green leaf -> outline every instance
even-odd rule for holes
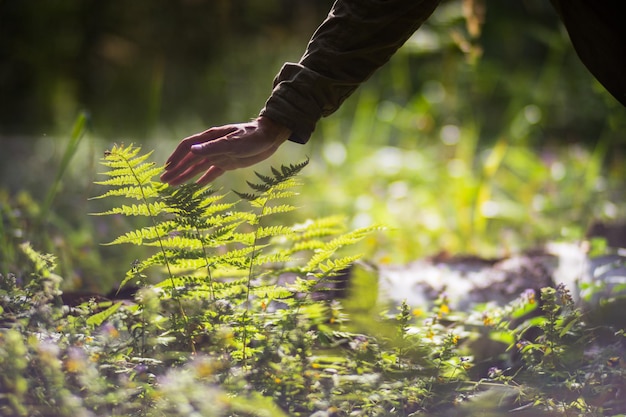
[[[86,321],[87,325],[94,326],[96,327],[101,325],[104,321],[111,317],[121,306],[123,302],[117,302],[106,309],[100,312],[90,316]]]

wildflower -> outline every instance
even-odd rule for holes
[[[461,366],[464,370],[468,370],[469,369],[472,367],[471,358],[469,357],[460,357]]]
[[[442,316],[447,314],[451,311],[450,310],[448,305],[444,303],[445,304],[441,304],[439,307],[438,317],[442,317]]]
[[[489,378],[493,379],[498,377],[501,376],[503,371],[500,369],[496,367],[490,367],[487,374]]]
[[[358,336],[349,342],[349,344],[350,348],[356,351],[361,352],[365,352],[367,349],[369,344],[368,339],[364,336]]]
[[[104,334],[109,337],[113,339],[115,339],[119,337],[119,332],[115,326],[110,323],[106,322],[108,323],[103,324],[101,328]]]
[[[459,336],[454,334],[449,334],[448,336],[448,340],[452,345],[456,345],[457,344],[459,340]]]
[[[75,348],[68,349],[68,354],[67,358],[64,362],[65,368],[69,373],[75,373],[85,368],[85,359],[83,351],[79,349]]]
[[[534,290],[532,289],[528,289],[523,292],[522,297],[530,304],[535,304],[536,302],[536,294]]]

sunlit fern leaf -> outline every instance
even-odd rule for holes
[[[249,246],[252,246],[257,238],[256,233],[253,231],[249,232],[242,233],[240,232],[230,234],[229,237],[230,238],[232,243],[238,243]]]
[[[292,234],[293,232],[291,227],[278,225],[279,226],[272,226],[260,227],[256,232],[257,238],[274,237],[281,236],[287,236]]]
[[[165,203],[159,202],[144,204],[140,204],[124,205],[105,211],[106,212],[95,213],[95,215],[102,215],[121,214],[127,216],[155,216],[161,213],[166,207]]]
[[[292,191],[294,187],[301,185],[301,181],[295,177],[288,177],[277,183],[273,186],[271,192],[272,198],[276,198],[279,194],[278,192],[283,190],[287,190]]]
[[[163,248],[175,249],[196,250],[200,250],[204,247],[203,242],[199,239],[194,237],[174,236],[169,236],[161,241]]]
[[[202,216],[205,217],[210,217],[220,213],[223,213],[231,209],[235,206],[235,203],[222,203],[218,204],[212,204],[209,206],[203,208]]]
[[[114,145],[112,149],[105,152],[104,157],[101,162],[102,165],[115,168],[116,167],[126,166],[127,160],[131,160],[137,156],[142,149],[133,145],[126,146],[122,144],[123,145]],[[139,163],[150,157],[153,151],[151,151],[137,157]]]
[[[123,161],[126,162],[126,166],[110,171],[104,173],[102,174],[114,178],[122,178],[127,184],[131,184],[133,180],[136,182],[143,184],[151,179],[156,175],[162,171],[162,167],[158,166],[154,163],[148,163],[136,164],[131,161]],[[108,179],[101,182],[107,183]]]
[[[317,265],[322,274],[327,275],[334,275],[344,270],[352,265],[356,261],[360,258],[360,255],[350,255],[352,256],[347,256],[336,259],[330,259]]]
[[[175,276],[170,279],[155,284],[155,287],[160,288],[164,288],[181,287],[187,285],[192,285],[196,286],[198,285],[202,285],[202,280],[192,276],[188,275],[178,275],[180,276]]]
[[[133,185],[138,183],[137,178],[131,173],[129,173],[129,168],[117,170],[119,171],[115,173],[112,172],[104,173],[104,175],[109,175],[113,177],[106,180],[96,181],[95,183],[99,185],[110,186],[116,186]]]
[[[213,228],[210,232],[203,235],[202,240],[204,244],[210,247],[214,247],[225,244],[230,243],[239,242],[243,243],[247,241],[247,236],[241,236],[237,233],[235,231],[239,224],[228,224],[225,226],[217,227]]]
[[[317,237],[332,236],[336,236],[346,231],[346,220],[345,216],[330,216],[316,219],[310,219],[303,223],[297,224],[293,226],[294,234],[292,235],[293,239],[305,240]]]
[[[44,277],[49,277],[51,273],[56,267],[57,264],[56,257],[50,254],[44,254],[37,251],[33,248],[30,242],[26,242],[19,245],[21,250],[34,265],[36,271]]]
[[[270,206],[264,206],[260,215],[261,216],[266,216],[276,214],[281,214],[297,210],[297,207],[287,204],[280,204],[282,205]]]
[[[284,299],[293,297],[294,293],[284,287],[273,285],[267,286],[261,286],[253,288],[252,292],[255,296],[271,300]]]
[[[375,230],[381,230],[380,226],[369,226],[371,227],[362,228],[343,234],[333,239],[327,243],[314,254],[304,268],[309,271],[314,271],[320,268],[323,263],[332,257],[337,250],[345,246],[351,245],[356,243]]]
[[[320,240],[306,240],[298,242],[293,243],[286,249],[291,255],[295,254],[299,252],[312,251],[317,251],[322,250],[326,247],[327,242]]]
[[[299,195],[300,194],[292,190],[279,191],[275,188],[272,193],[272,199],[282,199],[294,197]],[[293,183],[295,184],[290,185],[290,187],[294,187],[301,184],[297,184]]]
[[[296,279],[291,283],[286,286],[291,291],[295,293],[303,294],[307,294],[311,292],[313,288],[317,283],[317,281],[309,279],[304,279],[300,277],[296,277]]]
[[[118,196],[128,198],[139,200],[146,198],[152,198],[157,196],[158,192],[157,188],[149,188],[137,186],[129,186],[131,187],[126,187],[114,189],[110,190],[103,194],[95,197],[91,197],[90,200],[92,200]],[[99,181],[94,183],[99,184]]]
[[[117,245],[126,243],[136,245],[149,245],[149,243],[163,238],[168,236],[169,231],[165,224],[162,223],[157,226],[150,226],[128,232],[120,236],[109,243],[104,245]]]
[[[291,261],[292,259],[289,253],[285,252],[279,252],[275,253],[269,254],[259,256],[254,258],[253,265],[265,265],[280,264]]]

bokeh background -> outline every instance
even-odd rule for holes
[[[626,142],[626,110],[595,81],[578,59],[549,1],[539,0],[508,1],[448,0],[390,61],[353,95],[336,114],[322,121],[308,145],[286,144],[274,158],[252,169],[226,175],[215,184],[225,190],[243,189],[255,170],[311,158],[297,205],[303,208],[285,222],[332,214],[344,215],[353,227],[379,222],[389,226],[388,232],[365,244],[364,254],[377,262],[402,262],[442,252],[497,256],[534,247],[551,240],[581,240],[594,222],[620,222],[624,217],[624,153]],[[87,198],[99,194],[97,160],[112,143],[137,143],[154,152],[153,159],[161,164],[181,138],[215,125],[248,120],[256,116],[271,90],[272,80],[284,62],[298,60],[315,28],[327,14],[331,0],[112,0],[105,2],[90,0],[38,1],[0,0],[0,202],[2,209],[0,274],[19,267],[20,256],[12,247],[24,240],[33,241],[36,248],[60,256],[60,272],[69,287],[113,287],[133,260],[134,252],[99,246],[124,228],[124,221],[89,217],[100,208]],[[82,136],[71,132],[82,114],[86,118]]]

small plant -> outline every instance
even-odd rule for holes
[[[9,274],[0,276],[0,415],[35,416],[367,416],[471,415],[517,411],[539,415],[614,416],[626,409],[619,396],[625,380],[622,363],[623,330],[605,330],[600,343],[597,326],[590,327],[564,287],[527,291],[509,306],[480,306],[470,312],[451,311],[445,292],[433,301],[431,310],[403,303],[390,311],[377,301],[377,273],[355,263],[357,257],[342,250],[374,232],[375,226],[347,232],[342,218],[330,217],[285,226],[278,215],[296,209],[290,202],[304,163],[273,169],[270,175],[257,174],[258,182],[249,183],[251,191],[224,195],[210,188],[193,185],[171,188],[154,179],[162,170],[135,146],[115,146],[103,159],[108,178],[99,183],[111,188],[98,197],[117,204],[99,215],[130,217],[139,226],[111,241],[113,245],[131,244],[150,252],[134,262],[120,284],[136,288],[133,301],[90,298],[78,306],[61,304],[60,278],[54,272],[57,260],[24,244],[18,250],[31,264],[28,279]],[[500,346],[496,353],[482,353],[485,341]]]

